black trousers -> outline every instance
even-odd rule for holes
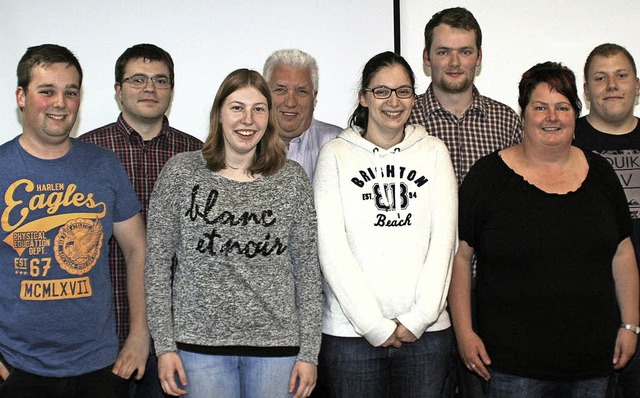
[[[112,365],[102,369],[81,375],[69,377],[47,377],[35,375],[16,368],[10,368],[10,373],[6,380],[0,381],[0,398],[101,398],[126,398],[128,394],[128,380],[123,379],[111,372]]]

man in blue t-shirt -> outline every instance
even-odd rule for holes
[[[584,87],[585,97],[590,104],[590,113],[577,121],[574,144],[584,149],[595,151],[607,159],[613,166],[625,191],[632,219],[632,241],[635,247],[636,259],[640,253],[640,179],[638,173],[640,166],[640,126],[633,110],[640,92],[640,84],[634,59],[624,47],[616,44],[605,43],[594,48],[587,58],[584,69],[585,82]],[[636,353],[623,369],[619,369],[626,359],[618,360],[614,367],[618,370],[613,380],[618,379],[618,386],[614,397],[627,398],[640,397],[640,354],[636,348]],[[629,339],[637,341],[638,319],[623,319],[619,333],[626,335]],[[610,398],[615,394],[611,393]]]
[[[127,397],[127,379],[133,375],[139,379],[144,373],[149,347],[149,336],[146,322],[143,279],[144,269],[145,234],[138,201],[119,159],[110,151],[69,137],[79,109],[82,71],[77,58],[67,49],[57,45],[46,44],[29,48],[18,63],[16,101],[23,115],[23,133],[0,147],[0,194],[2,198],[0,243],[0,397]],[[120,352],[116,334],[108,260],[108,240],[112,235],[118,240],[127,261],[131,315],[131,332]]]

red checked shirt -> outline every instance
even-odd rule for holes
[[[145,142],[140,134],[127,124],[121,114],[115,123],[109,124],[84,134],[78,138],[84,141],[93,143],[112,150],[117,154],[123,164],[142,206],[141,212],[146,224],[146,218],[149,199],[159,173],[169,158],[178,153],[202,149],[202,142],[198,139],[169,126],[168,119],[164,117],[160,133],[151,140]],[[113,237],[109,242],[110,248],[109,262],[110,266],[114,299],[117,332],[122,344],[129,334],[129,308],[127,299],[126,280],[126,265],[122,254]]]
[[[510,107],[487,97],[481,96],[474,85],[473,90],[473,100],[471,105],[460,119],[443,108],[436,98],[431,84],[425,94],[418,95],[409,120],[409,124],[419,124],[425,127],[428,133],[441,139],[447,147],[451,156],[458,185],[460,185],[471,167],[478,159],[495,151],[515,145],[522,140],[522,129],[519,117]]]

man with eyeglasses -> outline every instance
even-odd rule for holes
[[[518,116],[511,108],[490,98],[481,95],[473,83],[482,59],[482,35],[480,27],[473,14],[464,8],[458,7],[443,10],[433,15],[424,30],[425,46],[423,53],[424,66],[432,81],[426,92],[417,97],[408,123],[423,125],[429,133],[443,140],[449,150],[457,181],[461,185],[471,166],[480,158],[494,151],[515,145],[522,140],[522,127]],[[459,379],[458,391],[462,397],[483,397],[481,379],[472,373],[473,364],[463,364],[457,359]],[[456,294],[462,283],[473,283],[464,277],[469,271],[458,270],[454,262],[449,297],[450,310],[455,331],[456,327],[456,303],[460,303]],[[455,384],[455,372],[451,373],[450,385]],[[452,396],[453,385],[443,396]],[[470,297],[462,298],[468,305]]]
[[[342,129],[336,126],[319,121],[313,118],[319,82],[317,62],[312,56],[298,49],[283,49],[274,52],[266,61],[263,70],[263,74],[271,90],[277,132],[287,148],[287,157],[301,164],[311,181],[312,180],[319,151],[325,143],[334,138]]]
[[[79,139],[111,149],[117,154],[125,168],[142,205],[142,214],[145,221],[150,196],[158,175],[168,159],[177,153],[202,149],[202,141],[170,126],[165,114],[171,103],[174,85],[174,65],[170,54],[154,44],[137,44],[127,49],[116,61],[114,88],[122,110],[116,121],[80,136]],[[123,255],[115,241],[111,240],[110,245],[111,252],[109,260],[112,276],[117,331],[122,345],[128,335],[130,326],[127,293],[128,282],[126,278]],[[152,350],[147,363],[147,370],[142,380],[132,380],[130,386],[130,397],[164,397],[158,378],[157,359]]]

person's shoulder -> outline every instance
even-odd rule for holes
[[[589,165],[590,169],[592,169],[599,172],[603,170],[613,170],[612,164],[603,156],[591,150],[579,147],[577,147],[584,155]]]
[[[117,128],[117,123],[113,122],[89,131],[77,137],[79,140],[89,142],[94,142],[95,140],[99,140],[111,135],[114,134]]]
[[[479,98],[485,108],[489,112],[499,112],[505,115],[518,119],[518,116],[514,109],[507,105],[501,102],[490,97],[485,96],[479,93]]]
[[[606,134],[606,133],[595,128],[588,119],[586,114],[586,116],[579,117],[576,121],[575,127],[576,133],[593,135],[596,134]]]
[[[474,178],[484,178],[484,175],[488,173],[494,173],[498,165],[502,163],[502,160],[499,153],[500,151],[499,149],[480,158],[474,163],[465,177],[465,182],[469,177]]]
[[[113,151],[104,147],[78,137],[79,138],[70,138],[75,148],[77,153],[85,155],[95,156],[97,158],[105,157],[109,158],[113,158],[117,159],[117,157]]]
[[[199,170],[206,169],[206,163],[202,155],[202,151],[200,150],[193,151],[181,152],[174,155],[166,162],[162,169],[161,173],[173,182],[179,184],[183,184],[186,177]]]
[[[202,146],[203,142],[198,138],[190,134],[173,127],[169,127],[169,130],[176,138],[195,146],[200,147]]]
[[[16,145],[18,138],[18,136],[17,136],[4,143],[0,145],[0,160],[6,160],[14,154],[16,149],[17,149]]]
[[[423,125],[415,123],[410,123],[405,126],[405,136],[415,136],[419,138],[425,142],[430,144],[441,145],[439,144],[445,145],[443,141],[439,138],[435,136],[430,134]]]
[[[339,131],[337,135],[323,145],[321,152],[326,152],[341,151],[347,148],[351,148],[354,146],[354,142],[358,141],[361,136],[359,131],[352,127],[348,127]]]
[[[496,163],[501,162],[500,151],[501,150],[496,150],[480,158],[475,162],[474,166],[478,165],[478,168],[489,167],[496,164]]]
[[[284,165],[281,169],[278,174],[287,178],[301,178],[308,179],[306,173],[301,165],[295,161],[290,159],[285,159]]]
[[[449,152],[444,142],[439,138],[428,133],[425,127],[421,125],[416,123],[417,124],[407,124],[405,127],[405,142],[409,144],[410,143],[414,142],[418,144],[418,148],[427,148],[431,151],[439,151],[443,150]]]
[[[344,130],[341,127],[328,123],[315,119],[313,119],[312,124],[314,126],[319,130],[324,132],[325,131],[334,133],[337,135],[340,131]]]
[[[320,121],[314,118],[308,132],[314,135],[315,139],[323,144],[332,139],[336,137],[343,129],[335,125]]]
[[[204,160],[202,156],[202,150],[196,150],[194,151],[189,151],[178,153],[174,155],[167,161],[167,165],[172,164],[203,164]]]
[[[73,147],[72,157],[77,160],[78,164],[82,164],[94,166],[100,168],[109,169],[115,167],[122,167],[121,161],[116,154],[112,150],[92,142],[81,140],[77,138],[71,138]]]

